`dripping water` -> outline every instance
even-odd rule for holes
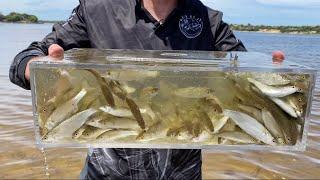
[[[49,180],[50,178],[49,166],[48,163],[45,149],[43,145],[42,144],[40,149],[44,159],[44,166],[46,180],[47,178]]]

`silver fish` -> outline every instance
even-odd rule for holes
[[[276,73],[264,73],[258,72],[260,73],[251,73],[254,79],[261,82],[262,83],[271,86],[277,86],[286,85],[290,84],[291,81],[280,74]]]
[[[123,86],[122,84],[122,89],[128,94],[134,93],[136,90],[135,88],[131,87],[127,86],[129,85],[124,84]]]
[[[107,131],[100,135],[96,138],[97,140],[97,142],[102,142],[100,143],[104,142],[108,143],[109,142],[117,139],[126,137],[134,135],[138,135],[138,131],[128,130],[110,130],[112,131]]]
[[[246,114],[239,112],[226,109],[224,111],[224,115],[230,117],[240,128],[253,137],[267,144],[272,145],[276,145],[274,137],[271,134],[268,130],[255,119]]]
[[[264,122],[265,126],[276,139],[277,139],[278,143],[284,144],[284,136],[279,124],[275,119],[271,113],[265,109],[262,109],[262,118]]]
[[[230,117],[225,116],[220,119],[214,122],[213,123],[214,130],[213,133],[215,134],[219,132],[227,122],[229,118]]]
[[[151,141],[157,139],[166,137],[168,129],[161,121],[156,122],[156,123],[149,127],[149,129],[144,132],[137,137],[138,140],[141,141]]]
[[[199,136],[192,139],[192,142],[203,142],[208,141],[214,137],[212,134],[206,131],[204,131],[200,133]]]
[[[88,126],[85,124],[83,125],[72,134],[72,138],[74,139],[78,139],[86,129]]]
[[[243,110],[241,111],[245,111],[245,112],[250,114],[257,120],[261,123],[263,124],[264,123],[262,119],[262,114],[261,110],[255,107],[253,107],[245,105],[240,104],[238,105],[239,109]]]
[[[112,130],[110,129],[102,129],[94,127],[89,127],[91,126],[87,127],[80,137],[79,137],[80,139],[93,140],[95,139],[100,135],[107,131]]]
[[[237,142],[242,143],[249,144],[253,144],[257,143],[257,139],[256,141],[254,138],[247,134],[242,132],[236,131],[232,132],[223,132],[218,134],[217,136],[222,138]]]
[[[180,133],[176,136],[177,140],[181,140],[182,141],[186,140],[190,141],[193,137],[193,135],[192,135],[187,131],[181,131],[183,132],[178,132]]]
[[[99,83],[101,90],[103,93],[103,97],[104,95],[105,99],[111,107],[114,107],[115,105],[114,99],[110,89],[109,88],[106,80],[102,77],[100,75],[98,72],[91,69],[86,70],[88,71],[96,78]]]
[[[48,130],[50,130],[57,126],[60,123],[65,120],[73,114],[77,112],[79,109],[79,103],[84,97],[87,93],[88,92],[84,89],[82,89],[75,97],[68,101],[64,104],[58,107],[49,117],[46,123],[45,124],[45,128]]]
[[[118,80],[122,82],[133,81],[140,81],[144,80],[148,78],[154,78],[159,76],[160,74],[161,73],[157,71],[153,71],[139,70],[140,71],[130,70],[123,71],[117,70],[108,71],[102,76],[109,79]]]
[[[292,106],[284,101],[284,100],[277,98],[270,97],[271,100],[276,104],[283,110],[291,116],[295,118],[299,117],[298,116],[296,112]]]
[[[187,88],[183,88],[175,90],[174,93],[175,95],[186,98],[204,98],[210,96],[214,91],[212,89],[203,87],[189,87]]]
[[[251,78],[248,78],[248,81],[253,84],[264,94],[270,97],[284,97],[292,94],[297,92],[301,92],[302,90],[299,88],[293,85],[294,86],[277,87],[269,86],[262,83]]]
[[[140,129],[139,125],[137,123],[134,119],[124,118],[114,117],[110,117],[110,118],[98,121],[90,122],[87,123],[88,125],[102,129],[135,129]]]
[[[59,141],[60,140],[72,138],[73,133],[83,125],[88,119],[91,116],[98,111],[94,110],[95,109],[88,109],[86,110],[81,112],[74,115],[70,118],[64,121],[57,126],[45,135],[43,139],[46,141],[53,142]]]
[[[102,106],[104,107],[100,107],[99,109],[104,112],[113,116],[120,117],[133,117],[133,115],[131,111],[130,110],[130,109],[117,108],[113,108],[109,106]]]
[[[299,117],[302,117],[304,110],[304,109],[306,105],[306,99],[304,95],[302,94],[296,94],[298,95],[294,95],[285,97],[285,101],[293,107],[296,113]]]

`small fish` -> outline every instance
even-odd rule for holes
[[[145,130],[146,127],[145,122],[141,114],[141,112],[138,106],[137,105],[132,99],[126,98],[126,101],[134,117],[137,121],[138,125],[140,126],[142,130]]]
[[[261,123],[263,124],[264,123],[262,119],[262,114],[261,110],[255,107],[245,105],[239,104],[238,105],[239,109],[240,109],[246,113],[250,114],[250,115]]]
[[[113,117],[109,117],[108,119],[104,119],[99,121],[95,121],[87,122],[87,126],[88,125],[102,129],[135,129],[140,129],[140,128],[134,119],[125,118]]]
[[[258,72],[260,73],[251,73],[254,79],[261,82],[262,83],[271,86],[281,86],[290,84],[291,81],[280,74],[276,73],[264,73]]]
[[[86,128],[89,126],[85,124],[83,125],[72,134],[72,139],[78,139],[86,129]]]
[[[270,97],[271,100],[276,104],[283,110],[291,116],[295,118],[299,117],[298,116],[296,112],[292,106],[284,101],[284,100],[278,98]]]
[[[141,96],[148,97],[153,97],[157,95],[159,91],[159,88],[155,87],[145,87],[147,88],[143,88],[141,92]]]
[[[219,137],[216,135],[211,135],[211,137],[204,142],[203,143],[203,144],[210,145],[215,145],[219,144]]]
[[[100,87],[102,91],[105,98],[105,99],[110,106],[113,107],[115,106],[115,102],[112,94],[105,79],[101,77],[99,73],[91,69],[86,70],[90,72],[95,76],[95,77],[98,81],[100,85]]]
[[[214,122],[213,123],[214,129],[213,133],[215,134],[219,132],[224,126],[227,122],[229,118],[230,117],[225,116],[223,117],[218,120]]]
[[[223,111],[221,107],[221,103],[217,97],[212,95],[209,96],[205,98],[204,99],[204,103],[210,107],[214,112],[218,113],[222,113]]]
[[[131,94],[135,92],[137,90],[135,88],[131,87],[127,86],[129,85],[124,84],[123,86],[122,84],[122,88],[127,94]]]
[[[148,130],[145,131],[137,137],[137,140],[142,141],[151,141],[157,139],[166,137],[168,129],[169,128],[165,127],[161,121],[158,121],[158,122],[149,127]]]
[[[171,127],[167,130],[166,135],[167,136],[172,137],[177,136],[182,132],[186,130],[186,128],[182,125],[176,125]]]
[[[232,132],[224,132],[217,134],[217,136],[222,138],[237,142],[247,144],[253,144],[257,143],[257,139],[256,141],[254,138],[247,134],[242,132],[236,131]]]
[[[150,71],[142,70],[136,71],[132,70],[122,71],[111,70],[113,71],[109,71],[104,75],[102,76],[104,77],[115,80],[118,80],[122,82],[131,81],[140,81],[144,80],[148,78],[154,78],[159,76],[161,74],[157,71]]]
[[[132,112],[128,109],[120,108],[113,108],[109,106],[102,106],[104,107],[100,107],[99,109],[104,112],[113,116],[120,117],[133,117],[133,116]]]
[[[40,105],[38,110],[40,118],[44,121],[39,125],[43,128],[45,123],[53,112],[62,104],[68,101],[74,97],[79,93],[81,89],[77,87],[73,88],[74,89],[69,90],[63,94],[59,95],[57,94],[52,98],[47,101],[46,101],[44,105]]]
[[[92,140],[96,139],[97,137],[107,131],[112,130],[110,129],[102,129],[94,127],[89,127],[91,126],[87,127],[80,137],[81,139]]]
[[[117,139],[126,137],[134,135],[138,135],[138,131],[130,130],[109,130],[111,131],[107,131],[100,135],[96,138],[98,142],[104,142],[109,143],[107,142],[113,141]]]
[[[233,141],[229,140],[230,139],[219,138],[219,144],[224,145],[233,145]]]
[[[127,92],[125,91],[120,83],[121,82],[115,81],[117,80],[104,79],[106,82],[108,86],[108,88],[109,86],[112,92],[113,93],[118,97],[123,100],[125,100],[127,96]]]
[[[262,118],[264,122],[265,127],[269,130],[269,131],[276,139],[279,143],[284,143],[284,136],[281,129],[279,124],[275,119],[271,113],[265,109],[262,109]]]
[[[74,115],[68,119],[62,122],[57,126],[46,134],[43,138],[44,141],[54,142],[65,139],[72,138],[74,132],[82,126],[89,118],[91,116],[98,111],[94,110],[95,109],[88,109],[86,110],[81,112]]]
[[[45,128],[50,131],[52,129],[58,125],[60,123],[65,120],[73,114],[77,112],[79,109],[79,103],[84,97],[87,93],[88,92],[84,89],[82,89],[76,96],[62,105],[57,108],[50,116],[47,121],[45,125]]]
[[[288,79],[292,82],[294,83],[295,82],[303,82],[309,79],[310,77],[310,75],[308,74],[283,74],[282,76]]]
[[[230,120],[228,120],[225,125],[224,125],[222,129],[221,129],[218,131],[224,132],[235,131],[237,128],[236,124],[232,121]]]
[[[212,138],[212,134],[206,131],[204,131],[200,133],[199,136],[192,139],[192,142],[204,142],[210,140]]]
[[[295,86],[276,87],[266,85],[262,83],[251,78],[248,78],[248,81],[253,84],[264,94],[270,97],[284,97],[292,94],[297,92],[301,92],[302,90],[299,88]]]
[[[200,119],[204,124],[206,129],[210,132],[213,132],[214,131],[214,127],[212,122],[210,118],[207,113],[200,109],[199,108],[199,113]]]
[[[302,94],[299,93],[299,94],[285,97],[285,101],[293,107],[296,113],[299,117],[302,117],[306,104],[306,97]]]
[[[268,130],[255,119],[246,114],[239,112],[226,109],[224,111],[224,115],[230,117],[240,128],[253,137],[267,144],[272,145],[276,145],[274,137],[271,134]]]
[[[204,98],[210,96],[214,91],[211,89],[203,87],[187,87],[189,88],[184,88],[178,89],[174,91],[174,94],[180,97],[189,98]]]

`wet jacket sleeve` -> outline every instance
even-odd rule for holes
[[[221,12],[220,12],[211,17],[212,24],[211,22],[211,28],[215,38],[215,50],[218,51],[246,51],[246,49],[242,42],[238,39],[236,37],[231,29],[229,25],[222,20],[223,13]]]
[[[27,64],[33,57],[40,56],[44,56],[48,55],[48,50],[49,46],[53,44],[57,44],[61,46],[64,50],[68,50],[72,48],[82,47],[85,48],[91,46],[88,38],[85,24],[85,20],[83,15],[85,10],[82,1],[80,1],[80,5],[76,7],[67,22],[63,23],[59,23],[54,25],[51,33],[46,36],[42,41],[36,41],[32,43],[29,47],[18,54],[14,59],[11,65],[9,72],[9,77],[12,82],[17,85],[25,89],[30,90],[30,83],[26,80],[24,75]]]

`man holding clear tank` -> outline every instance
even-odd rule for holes
[[[124,49],[165,50],[195,50],[218,51],[246,51],[244,45],[236,38],[228,25],[222,21],[222,13],[211,9],[202,4],[199,0],[123,0],[119,1],[107,0],[80,0],[80,4],[76,7],[68,21],[62,24],[55,24],[51,33],[39,42],[33,42],[29,47],[18,54],[15,58],[10,69],[10,81],[26,89],[30,89],[29,63],[33,61],[37,61],[39,56],[47,56],[52,60],[62,60],[64,51],[74,48]],[[82,171],[80,178],[85,179],[201,179],[201,150],[145,149],[133,149],[117,148],[115,149],[90,149],[88,155],[85,166]]]

